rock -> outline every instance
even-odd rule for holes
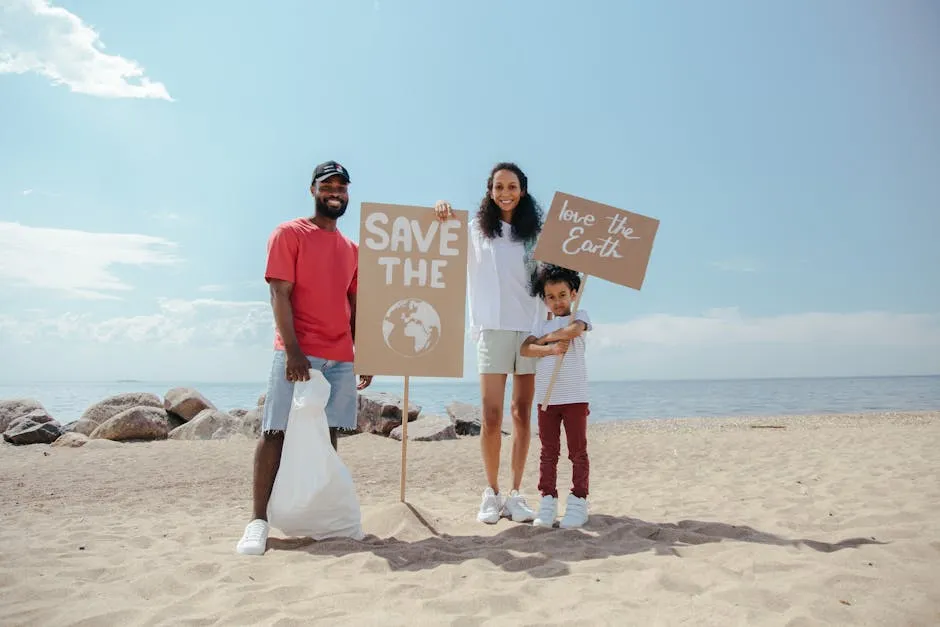
[[[421,417],[413,422],[409,421],[408,428],[408,441],[440,441],[457,439],[457,435],[453,421],[449,418],[432,415]],[[403,428],[400,424],[391,431],[390,438],[401,441]]]
[[[60,424],[49,416],[44,409],[34,409],[29,413],[14,420],[3,433],[3,439],[7,442],[17,445],[42,444],[52,444],[62,433]]]
[[[162,408],[163,404],[160,398],[154,394],[148,393],[138,393],[132,392],[113,395],[86,408],[79,420],[69,424],[65,429],[66,432],[75,432],[90,436],[97,427],[126,410],[137,407],[145,407]]]
[[[266,397],[266,393],[262,393],[259,397],[257,401],[257,405],[259,408],[264,406],[265,401]]]
[[[243,408],[237,408],[228,411],[227,413],[232,416],[238,418],[242,418],[250,411]]]
[[[262,408],[259,407],[246,413],[240,420],[239,432],[250,438],[257,438],[261,434]]]
[[[207,409],[217,410],[217,408],[207,399],[195,389],[189,388],[177,387],[168,391],[165,396],[163,407],[166,411],[177,415],[185,421],[189,421],[193,419],[201,412]]]
[[[213,409],[205,409],[188,422],[172,430],[168,435],[168,439],[181,440],[193,440],[226,439],[237,432],[242,421],[226,413]]]
[[[357,425],[359,432],[380,434],[387,437],[393,429],[401,424],[402,418],[403,400],[396,395],[383,392],[373,392],[367,391],[359,393],[358,398]],[[409,422],[416,420],[421,410],[420,406],[409,403],[408,418]]]
[[[70,423],[63,428],[63,431],[67,433],[78,433],[84,435],[89,435],[98,427],[100,423],[94,421],[83,419],[78,420]]]
[[[455,430],[458,435],[465,435],[476,436],[480,435],[482,422],[482,412],[481,408],[465,403],[456,401],[449,404],[446,408],[448,415],[455,424]]]
[[[46,411],[42,404],[34,399],[26,398],[17,398],[13,399],[0,400],[0,433],[5,432],[13,421],[35,410],[39,410]]]
[[[171,412],[167,412],[168,433],[174,429],[187,423],[183,418]]]
[[[48,414],[45,409],[34,409],[14,420],[9,424],[8,429],[9,429],[28,420],[39,424],[50,423],[56,423],[61,429],[61,425]]]
[[[470,404],[454,401],[446,407],[447,414],[455,424],[456,433],[461,436],[476,436],[480,435],[482,427],[482,412],[481,408]],[[504,415],[503,424],[501,431],[502,435],[510,435],[511,431],[512,419],[510,415]]]
[[[75,448],[83,446],[90,441],[88,437],[82,433],[72,432],[63,433],[63,434],[52,443],[52,446],[57,447],[68,447]]]
[[[93,440],[100,439],[105,439],[117,441],[136,440],[149,440],[166,439],[168,432],[168,419],[166,411],[160,408],[145,406],[141,406],[128,409],[112,417],[97,427],[89,437]]]
[[[86,450],[103,449],[117,448],[123,446],[122,442],[104,439],[89,439],[87,443],[82,448]]]

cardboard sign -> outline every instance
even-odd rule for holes
[[[560,192],[556,192],[533,254],[535,259],[561,266],[639,290],[643,284],[659,220]]]
[[[456,217],[441,223],[432,208],[363,203],[361,207],[356,335],[355,371],[360,374],[402,376],[463,377],[468,236],[468,215],[466,211],[454,211]]]

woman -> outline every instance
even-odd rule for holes
[[[532,251],[542,226],[542,210],[528,191],[527,177],[514,163],[499,163],[493,168],[487,181],[487,191],[475,216],[470,221],[468,260],[468,278],[471,338],[476,342],[483,411],[481,447],[487,482],[477,520],[494,525],[503,515],[517,522],[532,521],[536,515],[519,492],[531,438],[530,419],[534,393],[535,358],[520,355],[521,344],[531,332],[542,311],[540,302],[529,294],[528,284],[535,266]],[[513,423],[512,470],[512,489],[505,498],[498,483],[505,388],[508,374],[513,374],[511,409]],[[445,221],[453,213],[450,204],[440,200],[435,207],[438,218]]]

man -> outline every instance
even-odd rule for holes
[[[308,380],[311,367],[321,371],[332,387],[326,410],[332,445],[337,449],[337,428],[355,428],[357,419],[357,389],[363,389],[371,383],[372,376],[361,375],[357,386],[353,366],[358,274],[358,246],[337,229],[337,220],[347,211],[349,172],[333,160],[315,167],[310,189],[315,202],[315,216],[290,220],[279,225],[269,239],[265,278],[269,286],[276,327],[273,362],[262,417],[261,435],[255,453],[253,493],[253,516],[237,546],[240,554],[260,555],[265,552],[268,533],[267,507],[280,462],[284,436],[292,403],[294,382]]]

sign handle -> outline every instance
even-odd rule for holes
[[[540,404],[541,409],[544,410],[548,405],[552,390],[562,365],[564,357],[562,354],[556,362],[552,375],[546,390],[545,395]],[[584,291],[589,274],[585,273],[582,278],[580,288],[573,304],[571,314],[573,317],[578,309],[580,301]]]
[[[409,375],[404,375],[404,391],[402,415],[402,431],[401,466],[400,489],[400,499],[403,504],[405,501],[406,469],[408,435],[407,435],[410,404],[409,403]]]

